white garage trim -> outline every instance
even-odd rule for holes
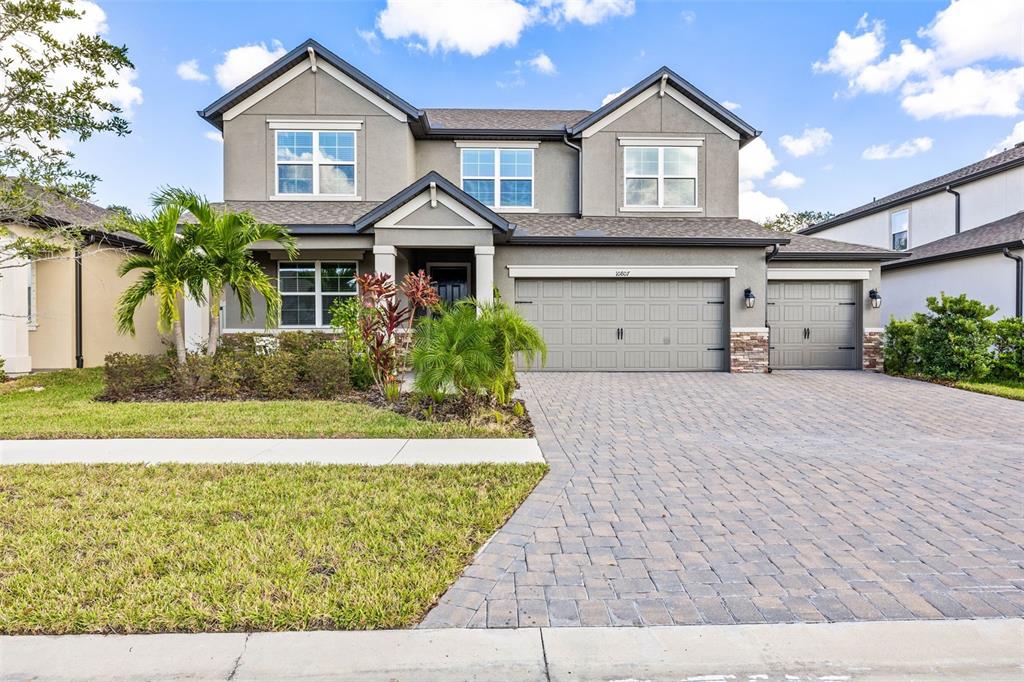
[[[761,333],[766,334],[770,331],[768,327],[732,327],[730,332],[737,333]]]
[[[649,278],[732,278],[736,276],[737,266],[720,265],[716,266],[641,266],[619,265],[612,266],[598,265],[569,265],[553,266],[531,265],[507,265],[509,276],[513,278],[612,278],[616,279]]]
[[[867,280],[870,276],[870,269],[860,268],[769,268],[767,274],[768,280]]]

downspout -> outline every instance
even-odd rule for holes
[[[563,143],[577,151],[578,167],[577,212],[577,218],[582,218],[583,214],[582,207],[583,176],[582,173],[583,168],[582,159],[582,146],[574,143],[570,141],[568,133],[566,131],[563,135]]]
[[[768,285],[768,263],[779,253],[779,244],[772,245],[772,250],[765,255],[765,262],[766,266],[765,275],[765,299],[764,303],[765,311],[765,320],[764,325],[768,332],[768,362],[767,373],[772,373],[770,357],[771,339],[771,329],[769,325],[768,314],[768,303],[767,299]]]
[[[1024,318],[1024,301],[1021,300],[1024,295],[1024,257],[1011,253],[1010,248],[1008,247],[1003,250],[1003,256],[1016,261],[1016,273],[1015,282],[1016,286],[1015,293],[1015,314],[1017,318]]]
[[[952,189],[952,186],[948,185],[945,188],[945,192],[952,194],[955,198],[955,230],[954,234],[959,234],[961,231],[961,222],[960,193]]]
[[[80,246],[76,246],[74,250],[75,324],[75,366],[80,369],[84,367],[83,330],[82,273],[82,250]]]

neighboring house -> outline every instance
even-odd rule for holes
[[[769,325],[774,368],[877,368],[883,313],[871,305],[868,293],[880,285],[879,263],[897,256],[889,250],[779,233],[738,217],[738,151],[760,133],[666,67],[658,70],[598,110],[418,109],[311,39],[198,113],[224,136],[224,207],[252,212],[259,220],[287,225],[297,237],[302,256],[292,263],[272,244],[256,245],[256,257],[277,281],[283,298],[282,330],[328,327],[330,305],[336,298],[355,295],[353,275],[376,270],[400,277],[423,268],[437,281],[441,295],[450,301],[470,294],[488,302],[496,293],[540,329],[549,347],[547,370],[768,370]],[[236,299],[224,301],[224,332],[264,329],[268,322],[260,308],[255,319],[241,320]],[[203,317],[199,310],[185,326],[192,330]]]
[[[925,298],[944,292],[954,295],[963,293],[999,308],[997,317],[1021,315],[1021,260],[1024,255],[1024,142],[978,162],[905,189],[801,230],[803,235],[816,235],[845,241],[912,252],[907,258],[883,264],[882,279],[886,312],[902,319],[925,309]]]
[[[87,202],[71,199],[44,199],[42,213],[21,224],[6,226],[14,236],[44,235],[46,230],[61,226],[81,227],[83,239],[77,259],[74,249],[46,258],[28,262],[7,261],[0,270],[0,356],[5,360],[5,372],[16,374],[39,370],[99,366],[108,352],[125,352],[153,354],[162,352],[164,347],[156,328],[157,311],[155,305],[142,305],[136,315],[137,336],[123,336],[117,332],[114,313],[117,297],[135,281],[133,277],[119,278],[116,269],[125,255],[140,248],[139,242],[123,234],[106,232],[101,226],[108,217],[108,211]]]

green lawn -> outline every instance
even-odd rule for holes
[[[490,465],[387,467],[295,465],[27,465],[0,468],[0,634],[36,634],[400,628],[415,625],[463,569],[480,545],[504,522],[543,476],[545,465]]]
[[[55,438],[203,437],[390,438],[517,437],[513,430],[495,425],[421,421],[364,404],[333,401],[276,401],[108,403],[93,400],[103,389],[102,369],[86,369],[37,374],[0,385],[0,439]]]
[[[975,392],[993,395],[1016,400],[1024,400],[1024,382],[1020,381],[1002,380],[990,380],[982,382],[970,382],[964,381],[958,382],[954,385],[959,388]]]

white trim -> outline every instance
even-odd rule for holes
[[[372,251],[373,255],[386,255],[397,256],[397,247],[390,245],[374,245]]]
[[[356,130],[331,131],[327,130],[300,128],[276,130],[273,134],[274,164],[274,189],[271,199],[280,199],[293,200],[297,199],[358,200],[358,135]],[[282,132],[297,132],[310,133],[312,137],[312,158],[308,161],[279,161],[278,156],[278,135]],[[348,132],[352,134],[353,148],[353,158],[351,162],[326,159],[320,158],[320,146],[319,137],[322,132]],[[319,188],[320,172],[321,166],[351,166],[353,170],[353,194],[340,194],[322,193]],[[280,193],[279,188],[279,170],[282,165],[311,166],[312,170],[311,193]]]
[[[729,330],[733,333],[755,333],[768,334],[770,331],[768,327],[733,327]]]
[[[309,119],[267,119],[268,127],[272,130],[295,130],[299,131],[320,130],[330,131],[341,130],[361,130],[363,126],[363,121],[359,120],[331,120]]]
[[[504,214],[517,213],[538,213],[540,209],[533,207],[534,208],[526,207],[501,207],[499,212]]]
[[[667,206],[663,207],[655,206],[622,206],[618,209],[622,212],[652,212],[671,213],[694,212],[701,212],[705,209],[699,206],[683,206],[675,207]]]
[[[281,88],[306,71],[310,68],[308,61],[303,61],[282,74],[222,114],[222,120],[227,121],[231,120]]]
[[[277,261],[277,288],[282,300],[282,316],[283,314],[283,297],[289,296],[313,297],[315,304],[315,318],[316,322],[313,326],[307,325],[287,325],[282,322],[278,322],[278,327],[285,330],[306,329],[323,329],[331,326],[329,321],[325,322],[322,318],[322,302],[324,296],[344,296],[353,297],[358,295],[357,291],[348,292],[332,291],[324,292],[321,287],[321,268],[323,262],[334,263],[353,264],[355,276],[359,276],[359,262],[354,260],[339,260],[326,259],[322,260]],[[281,265],[303,265],[313,263],[315,280],[313,292],[281,292],[280,277]]]
[[[318,66],[323,72],[333,77],[344,85],[372,103],[396,119],[404,123],[408,121],[408,116],[402,111],[387,101],[363,86],[325,61]]]
[[[865,327],[863,331],[866,333],[884,333],[886,328],[882,327]]]
[[[415,196],[400,207],[376,223],[373,227],[389,228],[457,229],[469,229],[490,228],[491,224],[443,191],[437,193],[436,200],[471,224],[450,226],[438,225],[399,225],[398,223],[432,200],[428,189]]]
[[[456,140],[455,144],[457,148],[506,148],[529,149],[538,149],[540,144],[539,141],[496,141],[474,140]]]
[[[28,309],[26,319],[26,323],[28,331],[34,331],[38,329],[37,284],[37,278],[36,261],[32,260],[27,263],[27,301]]]
[[[768,280],[834,280],[838,281],[853,280],[869,280],[871,270],[867,268],[768,268],[767,275]]]
[[[459,152],[460,179],[459,186],[465,191],[464,184],[466,180],[491,180],[494,184],[494,204],[488,207],[496,211],[507,211],[511,209],[519,209],[534,210],[536,206],[536,155],[531,147],[506,146],[504,143],[496,145],[489,145],[481,147],[467,147]],[[506,150],[525,150],[530,151],[531,161],[531,173],[530,177],[518,176],[502,177],[501,172],[501,151]],[[527,206],[510,206],[506,207],[501,205],[501,180],[529,180],[531,184],[531,204]],[[493,155],[494,172],[493,176],[476,175],[466,176],[464,172],[464,160],[463,156],[466,149],[472,149],[492,151]]]
[[[283,194],[275,194],[268,197],[270,201],[363,201],[362,197],[358,195],[333,195]]]
[[[704,145],[704,138],[666,136],[656,137],[641,137],[618,135],[619,146],[675,146],[698,147]]]
[[[581,132],[582,138],[589,138],[622,116],[631,111],[658,92],[659,86],[653,85],[611,111],[605,116],[592,124]]]
[[[713,116],[702,107],[693,102],[687,97],[674,89],[670,89],[666,93],[692,112],[697,115],[734,141],[740,140],[740,134],[720,121],[717,117]]]
[[[496,247],[492,246],[479,245],[474,247],[474,254],[478,256],[489,255],[495,255],[495,248]]]
[[[894,250],[892,241],[894,234],[892,220],[894,215],[905,211],[907,213],[906,240],[906,247],[901,251],[907,251],[911,249],[911,245],[912,209],[912,205],[907,205],[901,208],[896,208],[889,210],[887,214],[888,220],[888,243],[887,248]]]
[[[615,279],[652,278],[734,278],[739,266],[724,265],[710,266],[665,266],[643,265],[638,266],[622,265],[556,265],[552,266],[534,265],[507,265],[509,276],[513,278],[611,278]]]

